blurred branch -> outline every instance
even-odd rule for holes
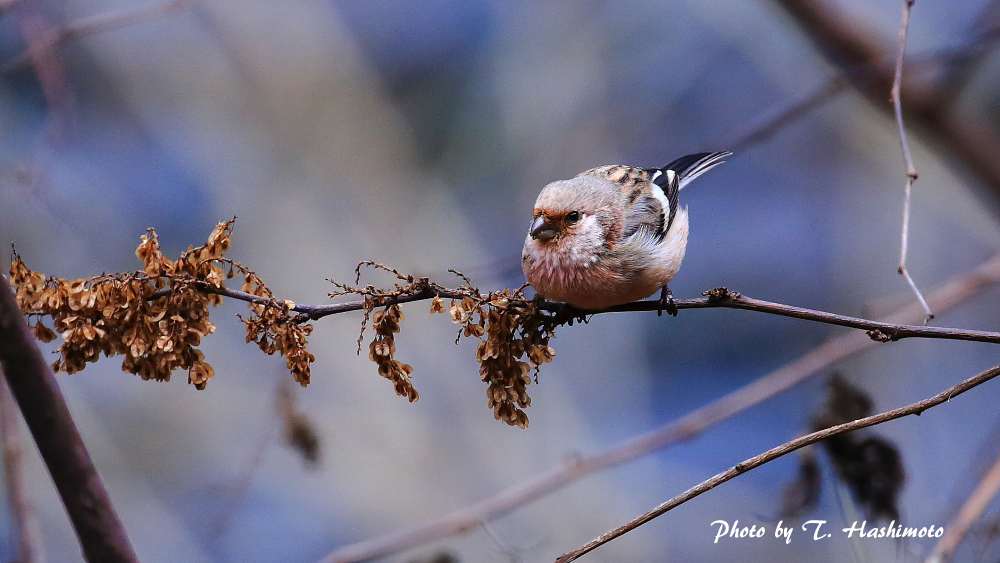
[[[899,49],[896,61],[894,78],[890,96],[893,105],[905,166],[904,202],[901,234],[900,257],[897,271],[902,275],[924,309],[926,317],[924,324],[931,320],[934,316],[920,291],[907,270],[906,265],[912,185],[918,176],[914,166],[903,121],[903,117],[901,101],[902,74],[904,55],[906,50],[908,26],[910,13],[915,0],[903,0],[901,23],[899,35]]]
[[[138,562],[136,556],[85,447],[50,368],[35,345],[35,338],[25,323],[7,279],[0,275],[0,364],[10,388],[70,517],[88,562]]]
[[[47,36],[36,41],[30,41],[27,49],[15,56],[0,69],[0,74],[6,74],[30,62],[34,53],[46,50],[73,38],[100,33],[162,18],[187,7],[198,0],[168,0],[158,3],[112,11],[78,19],[49,33]]]
[[[11,8],[21,0],[0,0],[0,16],[5,12]]]
[[[25,62],[30,62],[33,66],[48,108],[55,117],[53,122],[59,124],[54,126],[57,131],[62,129],[62,122],[72,105],[72,97],[65,63],[60,55],[46,39],[54,33],[55,25],[40,7],[34,3],[23,1],[15,6],[14,15],[20,34],[29,47],[19,56],[23,56]],[[49,136],[54,134],[50,131]]]
[[[865,94],[876,107],[888,111],[885,101],[885,93],[891,91],[893,72],[891,49],[885,41],[856,18],[852,19],[836,11],[832,4],[815,0],[775,0],[805,31],[832,63],[840,67],[856,89]],[[952,114],[946,98],[940,95],[940,90],[949,88],[948,84],[936,84],[919,88],[912,82],[903,83],[901,94],[903,113],[907,120],[918,125],[945,151],[973,173],[996,194],[1000,194],[1000,159],[995,158],[1000,152],[1000,142],[995,135],[985,133],[982,126],[967,122]],[[849,70],[863,67],[871,67],[871,75],[855,73]]]
[[[25,486],[23,470],[23,450],[18,425],[17,406],[3,377],[3,370],[0,368],[0,448],[2,448],[5,486],[12,527],[13,542],[15,546],[15,563],[40,563],[45,562],[39,526],[31,501]]]
[[[843,92],[852,84],[867,84],[886,70],[882,64],[865,63],[860,65],[841,68],[838,74],[827,79],[804,97],[787,102],[782,108],[768,111],[737,132],[714,141],[703,143],[707,146],[724,146],[735,152],[742,152],[752,146],[765,141],[811,111],[821,106]],[[938,86],[935,93],[941,105],[949,105],[971,76],[973,70],[995,46],[1000,38],[1000,29],[997,22],[998,16],[987,9],[972,30],[973,38],[961,45],[908,56],[909,75],[923,75],[937,71],[941,76],[937,81]],[[992,0],[996,11],[1000,11],[1000,0]]]
[[[789,103],[784,107],[770,112],[734,135],[722,141],[707,143],[706,146],[724,146],[733,152],[738,153],[749,147],[768,139],[810,111],[822,105],[835,96],[843,92],[848,85],[847,79],[842,74],[827,79],[817,88],[805,96]]]
[[[222,496],[222,507],[218,514],[203,529],[203,540],[207,545],[216,541],[227,533],[234,519],[238,514],[244,503],[250,488],[264,459],[274,434],[274,426],[269,415],[264,427],[252,445],[250,451],[244,459],[238,472],[227,485]]]
[[[991,41],[973,41],[967,48],[956,54],[937,79],[937,103],[946,106],[951,105],[968,83],[991,50],[992,46]],[[995,38],[1000,30],[1000,0],[990,0],[983,9],[973,25],[971,30],[974,35],[983,39]]]
[[[919,415],[924,411],[948,401],[955,397],[1000,375],[1000,366],[996,366],[978,374],[951,387],[934,396],[903,407],[828,428],[794,439],[758,455],[743,461],[728,469],[674,497],[619,528],[614,529],[574,550],[557,558],[556,563],[568,563],[604,544],[644,524],[711,489],[746,472],[803,447],[832,436],[872,426],[909,415]]]
[[[927,563],[941,563],[950,559],[950,557],[970,526],[977,520],[987,505],[997,494],[1000,489],[1000,458],[998,458],[960,509],[955,519],[946,526],[944,535],[939,539],[926,560]]]
[[[592,473],[640,458],[668,445],[693,438],[705,429],[761,402],[787,389],[830,365],[876,345],[875,341],[853,332],[830,340],[796,360],[684,416],[594,454],[575,458],[566,464],[501,492],[480,502],[417,527],[343,547],[326,556],[321,563],[351,563],[395,553],[469,531],[488,521],[494,520]],[[937,311],[943,311],[1000,282],[1000,254],[970,272],[952,279],[927,298]],[[905,323],[921,317],[922,313],[918,306],[911,304],[886,319],[892,323]]]

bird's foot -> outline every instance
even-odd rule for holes
[[[676,317],[678,313],[678,309],[673,298],[672,293],[666,285],[662,287],[660,295],[659,304],[657,311],[658,316],[662,316],[662,314],[665,310],[669,315]]]

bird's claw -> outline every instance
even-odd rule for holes
[[[662,287],[659,302],[659,306],[657,310],[657,315],[662,317],[662,313],[665,311],[670,315],[676,317],[678,313],[678,309],[674,300],[672,293],[666,285]]]

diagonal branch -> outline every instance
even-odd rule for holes
[[[599,452],[573,459],[571,463],[558,467],[505,490],[473,505],[412,528],[343,547],[326,556],[321,563],[352,563],[395,553],[456,535],[463,534],[489,521],[494,520],[592,473],[620,465],[642,457],[668,445],[691,439],[707,428],[753,406],[787,389],[830,365],[876,345],[872,340],[858,333],[850,333],[830,340],[796,360],[746,385],[679,418]],[[936,310],[943,311],[1000,282],[1000,254],[967,274],[952,279],[927,298]],[[915,304],[898,311],[887,319],[893,323],[905,323],[922,316]]]
[[[56,30],[40,41],[32,44],[24,51],[16,55],[0,68],[0,75],[7,74],[32,61],[32,52],[45,50],[76,37],[100,33],[122,28],[137,24],[162,18],[187,7],[198,0],[166,0],[158,3],[121,9],[78,19]]]
[[[655,508],[624,525],[608,532],[576,549],[557,558],[556,563],[568,563],[604,544],[654,519],[711,489],[746,472],[803,447],[832,436],[879,424],[909,415],[919,415],[924,411],[947,401],[1000,375],[1000,366],[996,366],[978,374],[951,387],[932,397],[892,410],[832,427],[794,439],[735,465],[731,468],[712,477],[661,504]]]

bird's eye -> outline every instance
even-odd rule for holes
[[[566,214],[566,220],[570,223],[575,223],[579,221],[581,217],[580,212],[576,211],[572,211]]]

